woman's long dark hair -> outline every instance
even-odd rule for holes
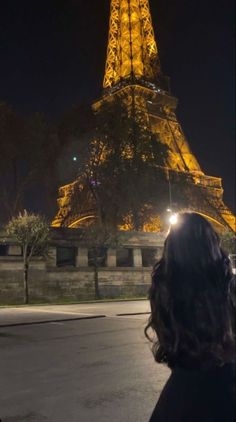
[[[207,220],[197,213],[180,213],[178,217],[178,223],[171,228],[165,242],[162,258],[155,265],[152,276],[152,282],[149,294],[151,309],[151,314],[148,324],[145,329],[145,333],[150,341],[149,328],[153,329],[156,335],[153,340],[153,351],[156,361],[166,363],[171,367],[177,366],[188,367],[209,367],[233,361],[235,357],[235,282],[230,261],[220,246],[219,237]]]

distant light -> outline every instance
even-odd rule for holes
[[[175,225],[178,221],[178,218],[177,214],[172,214],[169,219],[169,221],[171,225]]]
[[[73,156],[73,161],[76,162],[77,161],[77,157],[75,156]]]
[[[166,211],[168,212],[172,212],[173,211],[169,208],[168,207]]]
[[[100,181],[91,179],[90,182],[91,185],[95,187],[98,186],[102,185],[101,184],[101,182]]]

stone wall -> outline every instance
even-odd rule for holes
[[[30,301],[34,303],[89,300],[95,298],[94,280],[95,270],[89,259],[89,249],[75,238],[71,239],[68,234],[62,238],[57,234],[51,243],[50,253],[47,259],[36,257],[31,262],[29,273],[29,293]],[[99,291],[102,298],[135,297],[147,295],[150,284],[152,265],[148,265],[147,257],[155,252],[155,260],[161,251],[163,243],[163,238],[153,235],[131,233],[129,237],[119,250],[113,249],[106,250],[106,257],[103,265],[98,268]],[[0,256],[0,304],[23,303],[24,298],[23,279],[23,268],[21,250],[16,244],[10,243],[4,256]],[[119,256],[125,250],[130,252],[132,266],[125,266],[125,261],[120,259],[119,267]],[[62,252],[67,257],[63,260]]]

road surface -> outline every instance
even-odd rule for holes
[[[39,306],[24,308],[0,308],[0,419],[5,422],[147,422],[160,392],[169,374],[169,369],[154,362],[149,345],[144,336],[143,330],[148,317],[149,306],[147,301],[100,303],[79,305]]]

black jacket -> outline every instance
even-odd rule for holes
[[[178,368],[174,369],[162,392],[149,422],[236,422],[236,394],[235,390],[236,378],[235,379],[236,369],[235,364],[228,364],[221,367],[205,370],[189,370]]]

